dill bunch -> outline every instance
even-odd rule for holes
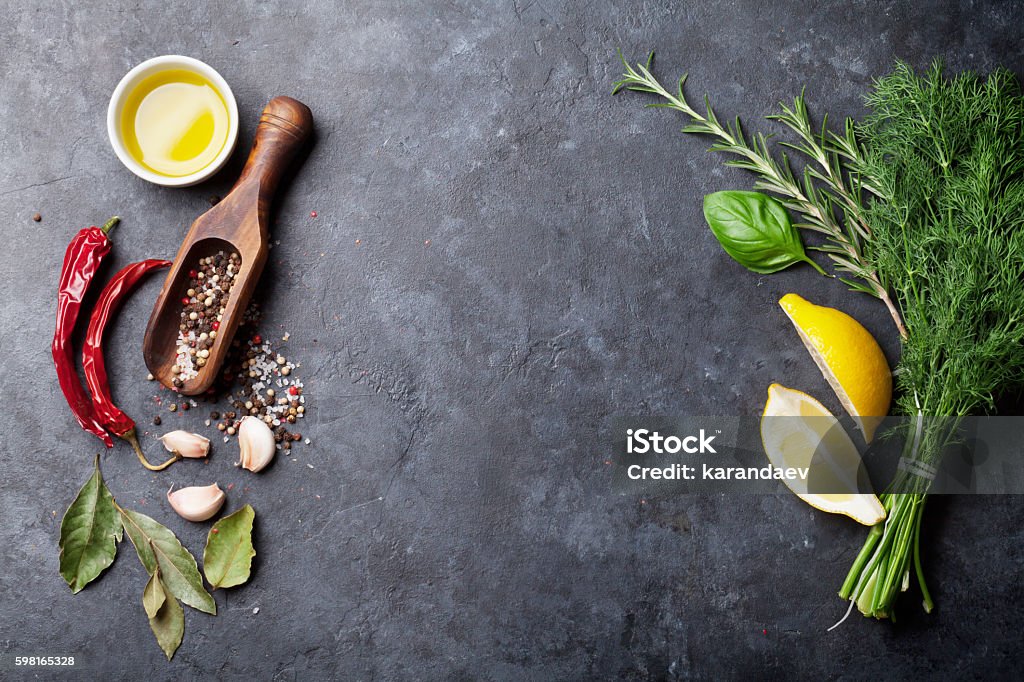
[[[903,345],[898,384],[903,390],[898,403],[905,414],[917,414],[916,394],[924,415],[963,415],[993,409],[995,395],[1021,379],[1024,368],[1024,150],[1024,99],[1014,75],[1000,69],[983,81],[968,72],[947,80],[939,63],[920,78],[906,64],[898,63],[892,74],[877,81],[866,101],[873,112],[857,130],[865,152],[853,165],[858,172],[872,179],[880,199],[868,202],[864,215],[873,232],[864,255],[886,281],[902,311],[908,336]]]
[[[897,372],[897,413],[920,417],[907,434],[907,448],[915,460],[929,463],[938,457],[954,431],[958,417],[993,411],[997,396],[1020,385],[1024,376],[1024,101],[1019,84],[1011,72],[1001,68],[984,79],[967,72],[948,79],[938,62],[920,77],[906,63],[897,63],[892,73],[876,81],[865,101],[872,112],[855,130],[863,152],[850,162],[850,169],[872,184],[876,197],[865,202],[862,215],[872,231],[863,248],[864,259],[888,285],[901,312],[907,331]],[[920,525],[928,482],[907,474],[892,487],[917,492],[882,495],[888,519],[872,529],[839,594],[857,604],[866,615],[891,618],[896,595],[908,585],[911,554],[927,612],[933,607],[920,564]]]

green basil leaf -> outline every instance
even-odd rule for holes
[[[59,561],[60,573],[74,593],[78,592],[113,563],[117,550],[116,542],[121,540],[122,532],[113,497],[103,481],[99,468],[97,456],[93,473],[82,487],[62,519],[59,544],[60,550]]]
[[[146,515],[118,507],[124,528],[136,550],[143,565],[151,576],[159,571],[160,577],[172,595],[191,607],[210,614],[216,614],[216,605],[212,597],[206,590],[195,559],[189,551],[185,549],[171,531]]]
[[[756,273],[767,274],[781,270],[797,262],[807,262],[822,272],[806,255],[797,230],[794,226],[784,206],[777,200],[763,193],[747,191],[721,191],[705,196],[703,207],[705,217],[712,231],[725,251],[740,264]]]
[[[243,584],[249,579],[252,559],[256,555],[252,542],[252,532],[254,517],[254,511],[250,505],[246,505],[237,511],[219,520],[210,530],[203,556],[203,566],[207,581],[214,589],[237,586]]]
[[[150,579],[143,597],[145,606],[146,600],[146,593],[150,591],[150,585],[154,585],[152,589],[159,593],[163,600],[155,614],[149,615],[149,605],[146,606],[150,626],[160,646],[168,660],[172,658],[183,638],[184,628],[184,614],[181,606],[161,580],[158,574],[154,574]]]

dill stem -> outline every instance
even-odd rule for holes
[[[913,556],[916,575],[923,599],[923,607],[926,613],[931,613],[934,607],[934,603],[931,597],[925,581],[923,569],[920,557],[920,538],[921,524],[926,497],[922,496],[918,504],[917,515],[917,521],[915,526]]]
[[[872,526],[865,542],[849,571],[839,591],[839,596],[844,600],[856,599],[853,594],[858,585],[864,567],[873,554],[875,548],[882,536],[884,523],[879,523]]]

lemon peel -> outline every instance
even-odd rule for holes
[[[761,422],[762,445],[770,462],[777,467],[810,467],[818,487],[827,485],[830,489],[845,490],[850,492],[826,493],[809,492],[806,480],[793,482],[784,478],[786,484],[798,497],[819,510],[846,515],[869,527],[883,520],[887,514],[875,494],[857,492],[858,475],[862,462],[858,450],[838,421],[821,403],[805,393],[774,383],[768,388],[768,396]]]
[[[877,427],[888,413],[892,397],[892,374],[881,347],[866,328],[849,315],[836,309],[814,304],[791,292],[780,299],[779,304],[794,325],[801,340],[847,412],[853,417],[867,442],[871,441]]]

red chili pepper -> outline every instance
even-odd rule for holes
[[[96,414],[102,424],[114,434],[131,444],[142,464],[149,470],[160,471],[179,459],[178,455],[158,466],[150,465],[139,444],[134,421],[113,403],[106,371],[102,345],[104,333],[107,325],[123,301],[142,278],[155,270],[171,266],[170,260],[149,259],[126,266],[109,281],[100,294],[92,313],[83,348],[82,361],[87,384],[92,394]]]
[[[103,259],[111,251],[111,242],[106,233],[120,220],[115,216],[101,227],[92,226],[82,230],[72,239],[65,254],[59,284],[56,323],[52,346],[52,353],[61,389],[74,415],[82,428],[100,438],[108,448],[113,447],[113,441],[102,426],[92,402],[82,384],[77,373],[71,338],[81,307],[83,298]]]

